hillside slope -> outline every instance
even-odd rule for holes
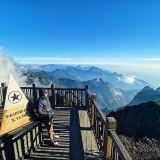
[[[121,135],[124,135],[128,137],[133,137],[137,139],[145,137],[151,138],[155,138],[160,139],[160,102],[154,102],[150,101],[150,102],[140,104],[135,106],[129,107],[125,107],[124,109],[114,112],[112,112],[106,116],[113,117],[117,120],[117,133]]]

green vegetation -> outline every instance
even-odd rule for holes
[[[160,160],[160,156],[155,156],[157,155],[153,156],[150,160]]]
[[[146,103],[142,103],[142,104],[130,107],[127,107],[122,110],[116,111],[118,112],[113,112],[108,115],[108,117],[115,117],[115,118],[117,121],[117,133],[121,135],[124,135],[128,137],[134,137],[135,139],[139,139],[144,137],[160,139],[160,102],[150,102]]]

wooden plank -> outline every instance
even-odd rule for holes
[[[91,129],[90,124],[89,118],[86,111],[84,110],[79,110],[78,113],[79,111],[80,127],[81,133],[83,145],[84,154],[84,158],[86,159],[90,158],[97,159],[102,159],[102,158],[99,152],[96,142],[93,132]]]

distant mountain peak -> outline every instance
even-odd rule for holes
[[[94,80],[97,82],[103,82],[105,81],[101,78],[98,78]]]
[[[157,93],[160,94],[160,88],[159,86],[156,90]]]
[[[138,105],[138,104],[145,103],[150,101],[154,101],[155,102],[160,101],[160,97],[159,92],[160,94],[159,90],[156,90],[156,91],[152,88],[148,86],[146,86],[139,92],[138,92],[131,102],[130,101],[129,106]]]
[[[141,90],[143,91],[147,91],[147,92],[151,90],[153,91],[154,89],[148,86],[146,86]]]
[[[93,67],[88,70],[96,71],[94,72],[99,71],[100,71],[100,68],[93,66]]]

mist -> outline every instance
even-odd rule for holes
[[[0,83],[1,83],[5,82],[6,84],[7,85],[8,85],[9,75],[11,73],[16,81],[19,85],[20,87],[22,86],[26,86],[26,77],[21,75],[23,74],[22,73],[18,67],[18,63],[17,65],[14,60],[10,57],[9,57],[6,55],[1,51],[0,52]]]

